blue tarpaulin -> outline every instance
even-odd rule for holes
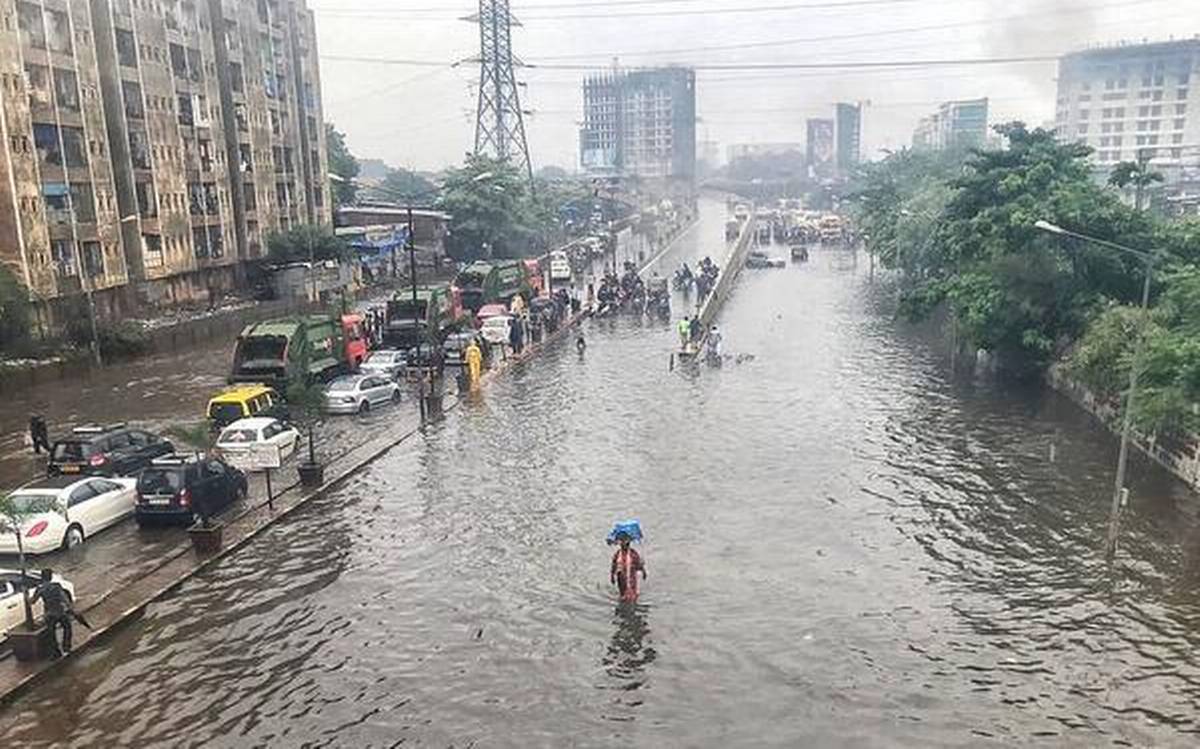
[[[632,541],[641,541],[643,536],[639,520],[633,519],[616,522],[606,538],[606,543],[613,544],[617,542],[617,536],[623,533],[629,536]]]

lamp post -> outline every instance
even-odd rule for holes
[[[1119,532],[1120,514],[1128,493],[1125,484],[1129,444],[1131,439],[1133,410],[1136,399],[1139,376],[1145,345],[1144,319],[1149,305],[1149,298],[1156,258],[1154,254],[1097,238],[1069,231],[1047,221],[1039,220],[1034,225],[1037,229],[1056,235],[1070,237],[1130,255],[1140,260],[1144,265],[1144,278],[1140,308],[1143,319],[1142,328],[1137,337],[1124,406],[1121,436],[1114,491],[1110,513],[1106,551],[1110,557],[1115,553]]]

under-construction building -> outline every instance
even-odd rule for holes
[[[102,314],[128,314],[144,304],[168,304],[203,299],[236,286],[242,262],[263,255],[263,234],[302,223],[330,223],[330,214],[313,15],[300,0],[0,0],[0,62],[3,141],[0,145],[0,260],[28,289],[41,314],[52,322],[60,300],[91,291]]]
[[[668,67],[596,74],[583,82],[584,122],[580,134],[580,163],[589,173],[621,175],[649,178],[694,179],[696,162],[696,130],[695,75],[691,68]]]

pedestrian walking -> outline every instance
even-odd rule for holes
[[[631,540],[628,533],[622,532],[616,536],[619,546],[613,557],[610,570],[610,582],[618,587],[620,598],[623,603],[636,603],[639,593],[637,575],[640,571],[643,581],[647,575],[644,563],[639,553],[630,547]]]
[[[477,388],[480,380],[482,363],[482,352],[476,341],[473,338],[465,350],[465,356],[470,378],[469,382],[471,390]]]
[[[29,432],[35,454],[39,454],[43,448],[49,454],[51,447],[48,437],[48,430],[44,417],[39,414],[35,414],[30,417],[29,426]]]
[[[678,331],[680,338],[681,348],[686,349],[691,336],[691,324],[688,317],[684,316],[678,324]]]

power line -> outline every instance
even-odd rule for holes
[[[768,41],[750,42],[722,45],[714,45],[666,50],[655,50],[597,53],[574,53],[565,55],[545,56],[536,59],[547,60],[561,60],[599,58],[608,60],[614,57],[639,57],[713,52],[777,47],[797,44],[880,37],[901,34],[958,29],[981,25],[989,25],[1034,17],[1088,13],[1098,10],[1173,1],[1169,0],[1121,0],[1097,5],[1045,12],[1032,12],[1000,17],[948,23],[842,34],[801,37]]]
[[[401,18],[412,13],[443,13],[459,15],[473,13],[476,9],[468,7],[458,8],[448,8],[444,6],[436,6],[387,10],[367,8],[329,8],[309,6],[322,15],[377,17],[393,17]],[[522,20],[526,20],[525,11],[559,10],[573,11],[583,8],[595,8],[632,7],[652,5],[673,5],[694,3],[698,0],[603,0],[589,2],[522,5]],[[782,9],[815,9],[916,3],[922,0],[823,0],[818,2],[792,4],[778,7]],[[683,14],[693,14],[711,12],[729,12],[724,9],[683,9],[672,12]],[[648,11],[647,13],[657,14],[673,11]],[[546,16],[542,18],[566,17],[570,16]]]
[[[836,0],[824,2],[718,8],[669,9],[632,11],[616,11],[581,13],[562,13],[550,15],[521,14],[520,21],[545,21],[663,17],[677,17],[764,13],[895,5],[912,4],[920,0]],[[414,18],[409,12],[375,11],[365,11],[361,12],[333,10],[322,12],[323,17],[357,18],[408,22],[413,20],[432,21],[442,21],[455,20],[453,15]],[[577,9],[585,5],[563,6]]]

